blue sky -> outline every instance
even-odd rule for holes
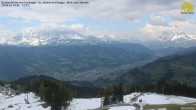
[[[167,31],[182,31],[193,32],[194,28],[196,25],[196,14],[190,15],[181,15],[182,10],[180,9],[183,2],[186,2],[183,0],[150,0],[146,1],[140,0],[87,0],[90,4],[82,5],[81,4],[75,5],[74,4],[70,5],[66,4],[62,5],[58,4],[59,5],[49,4],[50,5],[40,4],[30,5],[30,7],[0,7],[0,31],[9,30],[16,32],[18,32],[26,28],[45,28],[46,30],[50,28],[54,29],[57,28],[69,29],[77,31],[82,32],[112,33],[119,33],[137,36],[139,37],[145,35],[156,32],[157,33]],[[196,0],[187,0],[194,6],[196,6]],[[60,1],[66,1],[64,0],[57,0]],[[24,0],[17,0],[22,1]]]

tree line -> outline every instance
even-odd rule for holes
[[[69,105],[69,103],[74,95],[74,91],[73,91],[68,87],[57,81],[51,80],[31,80],[33,81],[29,81],[24,87],[24,91],[27,92],[33,92],[37,95],[41,97],[41,100],[45,101],[47,104],[51,105],[51,110],[61,110],[62,107],[65,108]]]
[[[123,95],[128,94],[135,92],[149,92],[162,94],[167,95],[173,95],[189,97],[196,98],[196,88],[194,87],[189,86],[185,83],[181,83],[177,82],[174,83],[170,82],[159,82],[159,83],[152,85],[146,85],[140,86],[142,85],[136,85],[122,84],[105,87],[104,89],[100,90],[98,96],[103,97],[104,97],[103,104],[103,106],[112,104],[121,102],[122,101],[123,103]]]
[[[116,86],[116,85],[106,87],[99,91],[98,96],[99,97],[104,97],[103,104],[103,106],[112,104],[116,103],[123,102],[123,94],[124,92],[123,91],[122,84],[120,84]]]

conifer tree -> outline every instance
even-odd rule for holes
[[[41,97],[42,100],[45,100],[44,94],[45,90],[44,91],[45,87],[44,89],[44,83],[42,81],[39,88],[39,93]]]
[[[122,101],[123,103],[123,91],[122,84],[120,82],[118,89],[118,93],[119,101]]]

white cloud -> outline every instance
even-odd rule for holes
[[[30,20],[37,20],[43,22],[62,22],[64,21],[87,17],[98,19],[123,19],[129,21],[135,21],[142,18],[143,16],[147,16],[154,13],[160,12],[164,12],[170,16],[174,18],[177,18],[181,16],[175,15],[175,12],[171,12],[174,10],[180,10],[181,4],[185,1],[167,0],[150,0],[146,1],[142,0],[107,0],[109,1],[103,0],[89,0],[89,4],[85,5],[65,5],[67,4],[61,5],[32,5],[31,8],[10,8],[0,7],[0,16],[3,17],[3,16],[10,17],[20,18]],[[190,0],[191,3],[196,4],[196,0]]]
[[[195,24],[196,24],[196,20],[190,20],[190,23]]]
[[[82,24],[74,24],[69,27],[71,30],[78,30],[85,29],[85,26]]]
[[[141,29],[140,28],[141,32],[148,33],[146,34],[150,33],[159,32],[168,30],[168,27],[164,26],[157,26],[147,23],[145,27]]]
[[[73,30],[77,31],[84,30],[89,30],[89,27],[88,27],[83,24],[77,24],[67,25],[63,25],[52,23],[44,23],[39,26],[34,29],[43,30]]]
[[[142,20],[138,19],[136,19],[128,21],[129,24],[134,23],[138,23]]]
[[[2,29],[6,27],[5,25],[1,24],[0,25],[0,29]]]
[[[196,21],[187,20],[186,16],[180,14],[181,10],[181,4],[186,0],[127,0],[89,0],[90,4],[86,5],[33,5],[29,8],[28,8],[0,7],[0,17],[11,17],[24,20],[28,23],[35,20],[41,22],[41,26],[35,28],[42,30],[65,30],[90,31],[98,31],[96,30],[92,30],[88,27],[83,24],[62,25],[63,22],[73,20],[80,21],[81,18],[86,18],[100,20],[125,20],[129,23],[143,23],[141,20],[151,17],[149,21],[144,21],[145,22],[149,22],[140,30],[144,33],[163,32],[178,31],[193,32],[196,26],[194,22]],[[195,6],[196,6],[196,0],[188,0]],[[175,22],[169,23],[167,18],[172,18]],[[156,13],[161,13],[161,16],[150,16],[153,15],[160,15]],[[140,34],[138,31],[137,36]],[[2,27],[0,24],[0,29]]]
[[[167,16],[168,15],[175,20],[181,21],[185,21],[186,19],[186,15],[182,15],[181,13],[181,9],[175,9],[177,10],[172,10],[167,12]]]
[[[141,31],[148,34],[155,33],[170,32],[186,32],[195,33],[195,31],[196,23],[192,23],[195,22],[196,22],[195,19],[193,22],[193,20],[191,21],[176,21],[169,23],[167,26],[159,25],[160,26],[149,24],[150,23],[146,24],[147,25],[143,28],[139,30]]]
[[[167,26],[168,24],[163,16],[151,16],[149,22],[151,25],[160,26]]]

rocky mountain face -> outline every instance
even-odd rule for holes
[[[49,46],[60,45],[75,45],[94,44],[106,43],[115,42],[128,42],[126,41],[138,42],[136,38],[131,38],[125,35],[117,34],[112,34],[108,35],[102,34],[95,34],[83,35],[75,31],[69,30],[39,30],[31,28],[28,28],[24,29],[20,32],[16,33],[8,32],[4,32],[0,34],[0,45],[6,45],[25,46],[41,46],[45,45],[46,46],[51,45]]]
[[[26,46],[43,46],[70,45],[74,45],[95,44],[101,44],[114,42],[129,43],[137,43],[144,44],[149,47],[152,48],[157,48],[178,47],[187,47],[196,46],[196,34],[192,33],[182,32],[171,32],[155,33],[151,33],[149,39],[146,41],[141,41],[136,37],[138,36],[130,36],[122,34],[116,33],[109,34],[103,33],[102,34],[94,33],[82,34],[78,32],[71,30],[42,30],[31,28],[26,28],[21,31],[16,33],[10,32],[1,32],[0,35],[0,45],[5,45]]]
[[[196,46],[196,34],[192,33],[180,32],[165,32],[161,33],[152,33],[150,38],[146,43],[146,45],[147,45],[152,48],[161,48],[176,47],[189,47]]]

